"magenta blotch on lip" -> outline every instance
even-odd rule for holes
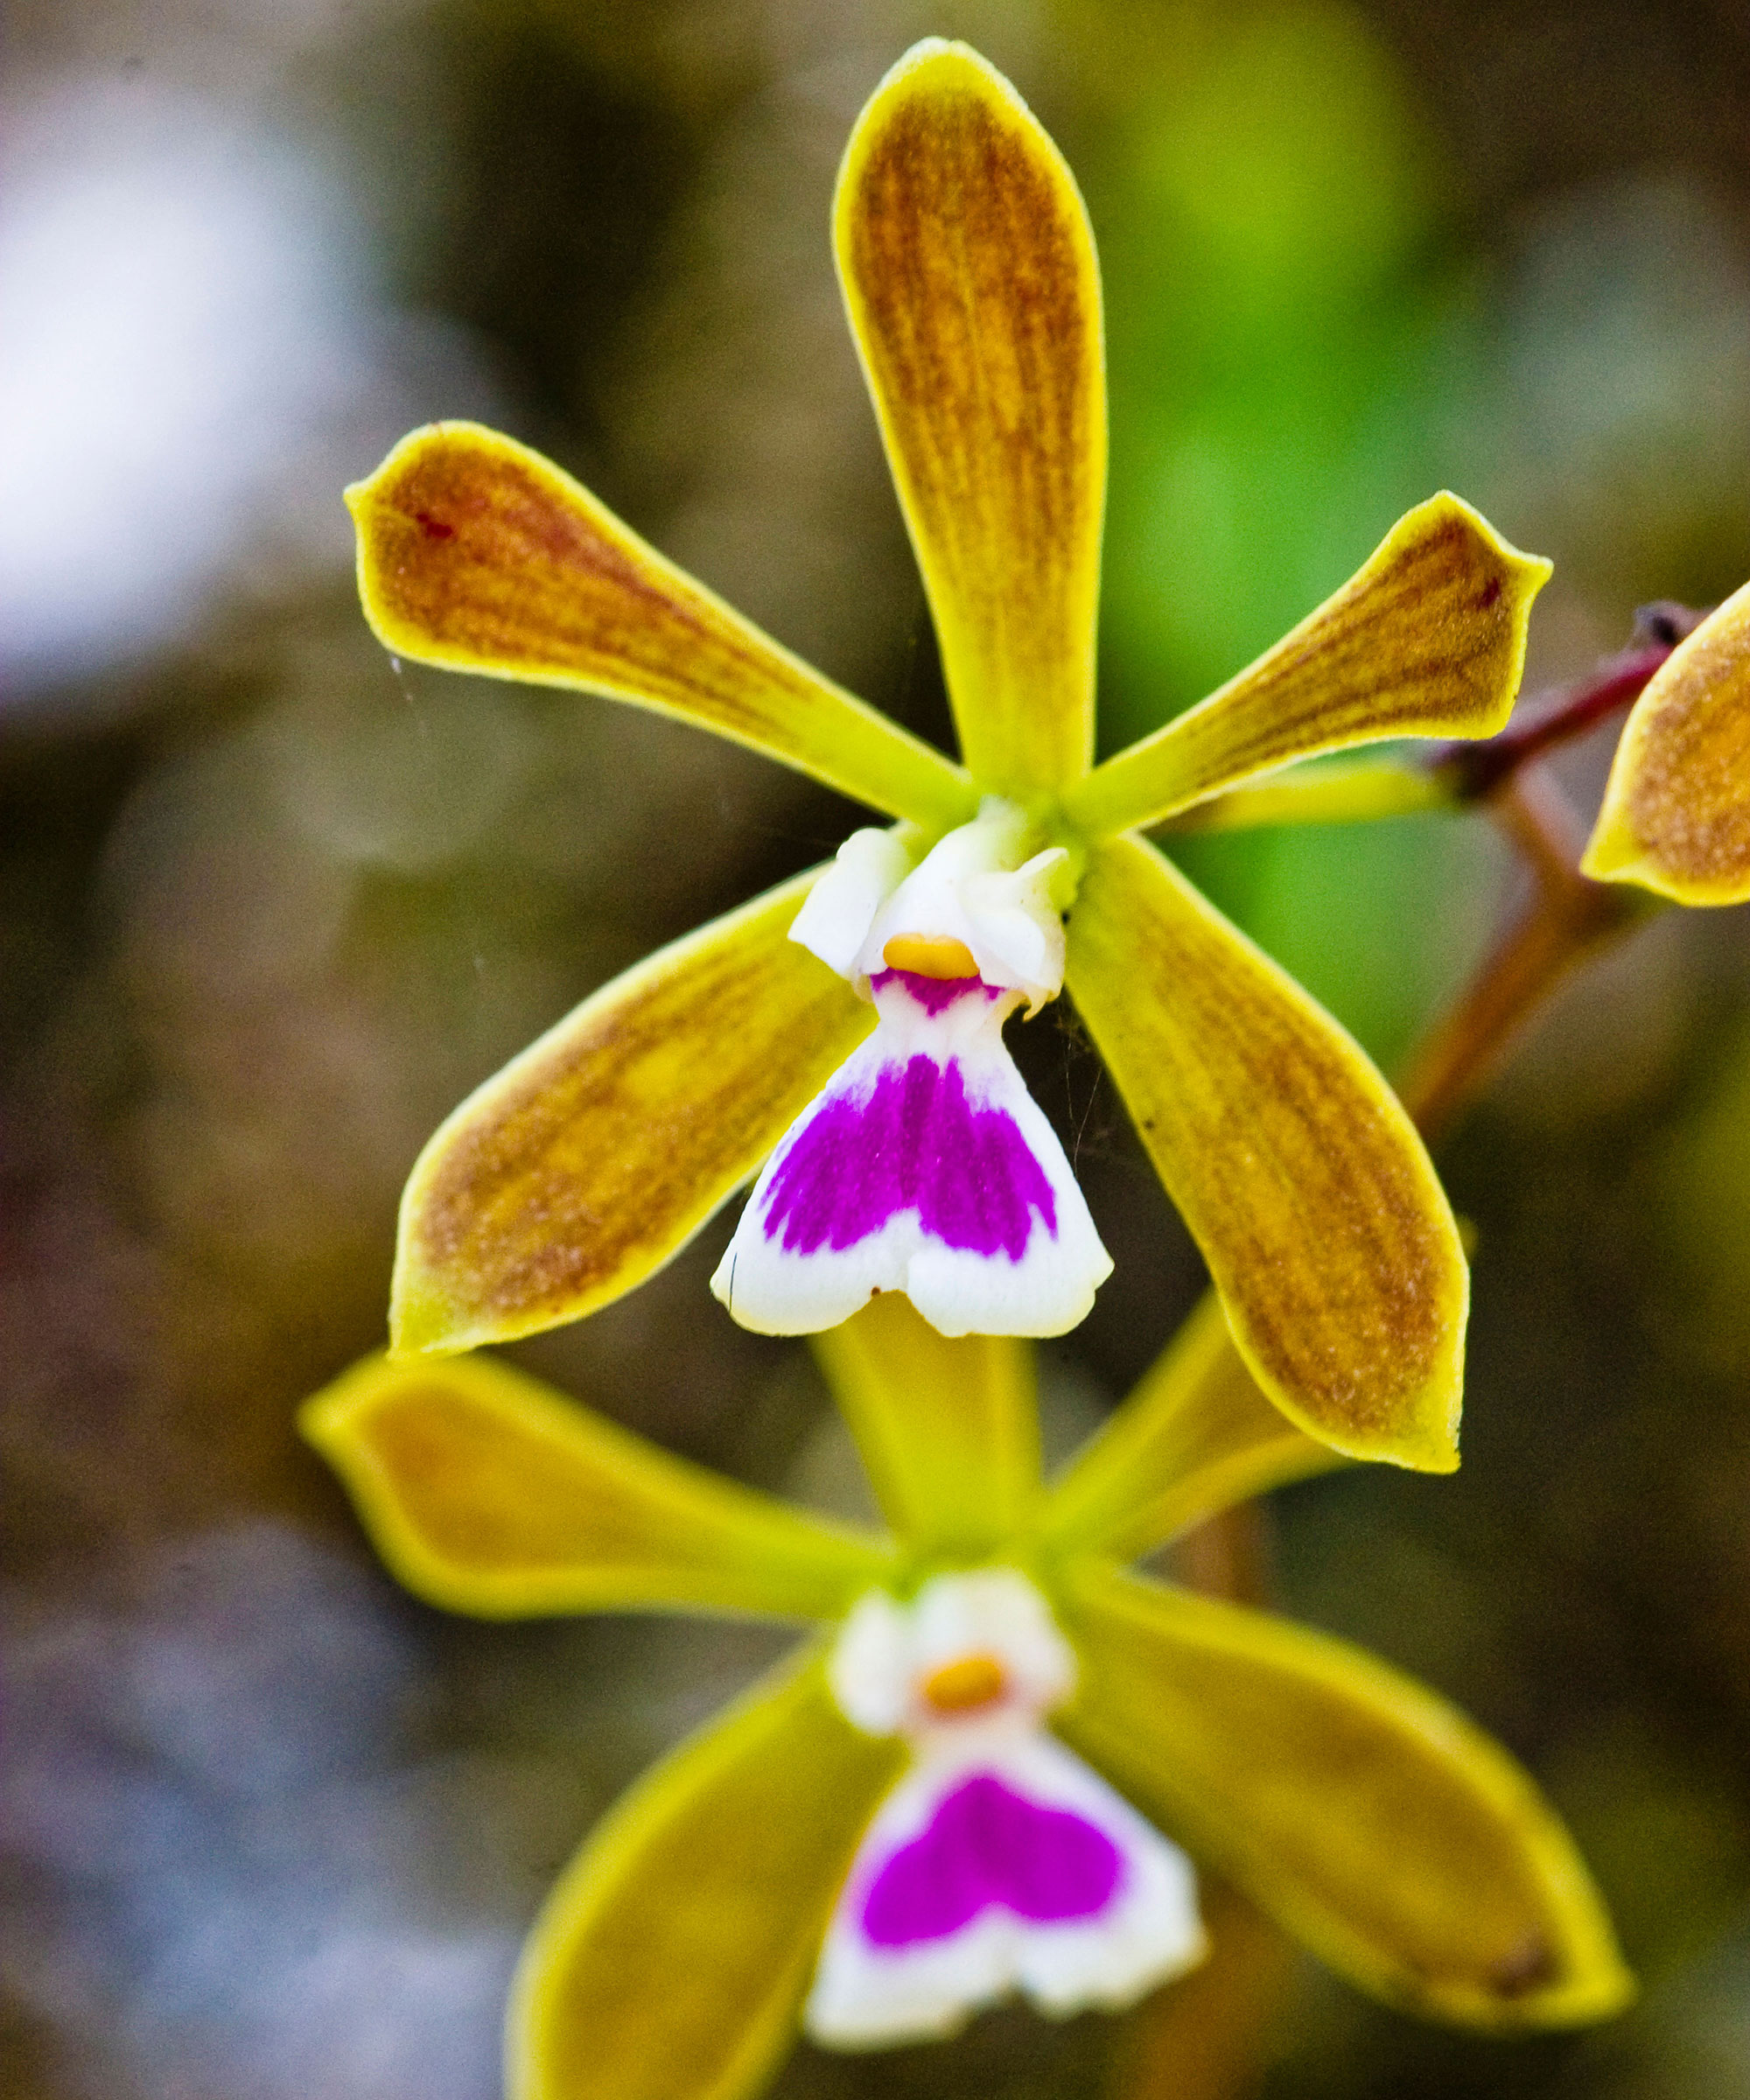
[[[923,1232],[950,1248],[1020,1260],[1032,1236],[1035,1215],[1055,1237],[1057,1203],[1049,1181],[1012,1116],[1004,1109],[981,1107],[969,1097],[959,1064],[916,1054],[881,1069],[868,1098],[830,1100],[800,1133],[772,1176],[762,1222],[764,1235],[790,1252],[841,1251],[879,1231],[893,1216],[914,1208]],[[955,981],[920,980],[935,992],[948,990]]]
[[[1124,1858],[1111,1838],[1089,1820],[1072,1810],[1040,1805],[1012,1790],[993,1773],[978,1771],[942,1799],[924,1831],[886,1859],[872,1882],[863,1905],[861,1928],[872,1944],[896,1949],[947,1937],[997,1906],[1033,1923],[1063,1922],[1095,1916],[1111,1902],[1123,1880]]]

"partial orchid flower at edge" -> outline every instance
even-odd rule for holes
[[[965,764],[956,765],[808,668],[654,552],[561,471],[512,440],[463,423],[416,431],[353,492],[364,607],[387,647],[426,664],[581,689],[665,710],[755,747],[900,821],[892,832],[861,833],[824,879],[814,870],[666,948],[594,995],[468,1100],[432,1138],[407,1187],[390,1324],[397,1351],[448,1351],[526,1334],[594,1312],[648,1277],[765,1166],[717,1286],[738,1319],[772,1332],[828,1326],[872,1290],[909,1290],[942,1329],[1059,1332],[1083,1315],[1109,1264],[1066,1161],[1007,1059],[1002,1019],[1068,989],[1209,1268],[1242,1354],[1265,1391],[1296,1423],[1344,1452],[1438,1471],[1455,1466],[1468,1279],[1450,1212],[1423,1147],[1385,1082],[1352,1040],[1137,833],[1290,761],[1390,737],[1485,737],[1502,725],[1520,682],[1529,604],[1547,573],[1450,494],[1411,510],[1348,584],[1222,690],[1112,760],[1092,765],[1095,626],[1107,460],[1099,273],[1085,211],[1066,164],[1012,88],[972,51],[932,39],[909,52],[878,88],[854,128],[836,192],[835,247],[848,311],[934,617]],[[1001,850],[940,884],[925,874],[1001,835]],[[879,915],[897,900],[928,907],[869,950]],[[997,919],[1038,953],[1031,978],[996,936]]]
[[[1229,1349],[1218,1309],[1207,1305],[1123,1408],[1048,1489],[1042,1484],[1029,1351],[1015,1340],[939,1337],[901,1298],[886,1295],[816,1346],[889,1528],[885,1532],[813,1516],[685,1463],[491,1359],[366,1361],[305,1406],[304,1432],[338,1469],[388,1566],[438,1606],[497,1620],[620,1609],[751,1614],[822,1626],[790,1661],[669,1754],[597,1825],[546,1902],[518,1968],[506,2031],[509,2100],[743,2100],[761,2090],[802,2031],[830,2047],[858,2048],[950,2034],[977,2009],[1016,1991],[1049,2014],[1123,2006],[1198,1963],[1206,1949],[1192,1858],[1222,1875],[1350,1981],[1409,2012],[1489,2031],[1569,2026],[1607,2016],[1633,1992],[1600,1903],[1571,1840],[1522,1769],[1440,1698],[1344,1642],[1127,1571],[1124,1564],[1227,1506],[1337,1462],[1265,1402]]]
[[[1746,584],[1706,615],[1675,648],[1635,702],[1616,752],[1602,804],[1581,864],[1582,872],[1598,880],[1632,883],[1682,906],[1729,906],[1750,900],[1750,584]]]

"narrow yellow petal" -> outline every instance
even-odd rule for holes
[[[1207,699],[1101,766],[1064,801],[1070,822],[1096,836],[1153,823],[1240,782],[1295,760],[1398,736],[1474,738],[1493,734],[1505,724],[1521,681],[1530,603],[1550,572],[1550,564],[1513,550],[1468,504],[1441,493],[1407,513],[1353,578],[1260,659]]]
[[[1451,811],[1461,806],[1459,789],[1449,768],[1376,760],[1332,765],[1295,765],[1264,776],[1257,783],[1222,793],[1190,807],[1166,822],[1172,834],[1267,827],[1370,822],[1390,817],[1439,810]]]
[[[1687,906],[1730,905],[1750,899],[1750,584],[1746,584],[1701,622],[1662,665],[1634,704],[1618,747],[1601,809],[1580,867],[1593,878],[1634,883]]]
[[[759,750],[879,809],[941,828],[965,820],[976,801],[963,774],[951,762],[804,664],[645,543],[575,480],[529,448],[476,424],[455,421],[421,428],[400,442],[372,477],[346,491],[358,533],[358,584],[366,614],[379,640],[396,654],[445,668],[587,690],[674,714]]]
[[[304,1405],[299,1427],[340,1474],[385,1563],[410,1590],[439,1606],[490,1619],[648,1607],[735,1612],[800,1619],[836,1617],[891,1569],[892,1553],[882,1538],[807,1515],[676,1457],[508,1365],[479,1356],[411,1362],[368,1357]]]
[[[1103,345],[1098,269],[1085,208],[1063,159],[1011,85],[968,46],[928,38],[888,74],[857,122],[840,172],[835,207],[835,245],[846,303],[936,626],[946,680],[967,765],[981,788],[1026,802],[1084,774],[1091,760],[1095,639],[1106,464]]]
[[[1606,2017],[1633,1994],[1600,1900],[1570,1837],[1520,1766],[1442,1698],[1346,1643],[1236,1606],[1163,1587],[1089,1561],[1073,1577],[1082,1681],[1077,1704],[1054,1725],[1145,1812],[1221,1872],[1327,1964],[1388,2002],[1424,2015],[1495,2031],[1567,2026]]]
[[[1335,1452],[1302,1432],[1262,1393],[1232,1340],[1219,1296],[1208,1292],[1132,1393],[1053,1485],[1043,1529],[1048,1544],[1060,1551],[1090,1551],[1128,1561],[1146,1554],[1186,1527],[1285,1482],[1321,1472],[1342,1462]]]
[[[974,1554],[1014,1538],[1036,1516],[1040,1493],[1039,1434],[1032,1355],[1026,1343],[1011,1337],[970,1335],[953,1340],[938,1334],[900,1293],[883,1293],[843,1326],[814,1337],[814,1347],[830,1386],[858,1446],[884,1516],[907,1544],[929,1551]]]
[[[527,1943],[514,1986],[507,2033],[507,2100],[746,2100],[760,2091],[795,2040],[797,2016],[835,1897],[872,1813],[903,1762],[897,1743],[861,1736],[836,1712],[817,1659],[788,1668],[649,1773],[598,1826],[554,1890]]]
[[[649,957],[594,995],[480,1088],[439,1129],[416,1163],[404,1196],[390,1312],[396,1353],[454,1350],[542,1330],[598,1309],[642,1281],[669,1259],[734,1189],[751,1176],[794,1117],[873,1026],[873,1010],[823,964],[786,936],[817,871],[800,877]]]
[[[1455,1466],[1469,1278],[1456,1227],[1425,1151],[1396,1096],[1347,1032],[1141,840],[1118,838],[1094,849],[1069,923],[1068,984],[1169,1191],[1205,1256],[1242,1355],[1265,1393],[1305,1432],[1346,1455],[1444,1472]]]

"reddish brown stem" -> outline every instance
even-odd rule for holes
[[[1703,612],[1670,601],[1659,601],[1637,612],[1634,640],[1627,649],[1604,660],[1588,678],[1544,696],[1544,703],[1495,736],[1479,743],[1456,742],[1438,749],[1427,760],[1431,769],[1446,775],[1460,801],[1479,801],[1494,794],[1526,764],[1557,746],[1584,735],[1614,713],[1631,704],[1676,648],[1705,616]]]
[[[1530,1014],[1577,962],[1635,920],[1643,910],[1637,892],[1588,880],[1577,871],[1584,836],[1554,779],[1537,772],[1512,775],[1493,800],[1491,812],[1519,848],[1532,876],[1532,895],[1523,910],[1505,929],[1454,1006],[1440,1019],[1413,1055],[1398,1085],[1401,1096],[1424,1136],[1436,1142],[1497,1062]]]
[[[1458,800],[1482,800],[1498,788],[1530,760],[1558,745],[1584,734],[1616,710],[1629,705],[1670,654],[1670,648],[1656,645],[1626,650],[1548,708],[1480,743],[1450,745],[1435,756],[1432,765],[1452,779]]]
[[[1254,1501],[1236,1505],[1196,1525],[1174,1542],[1171,1555],[1173,1578],[1195,1591],[1231,1601],[1262,1606],[1269,1603],[1271,1587],[1268,1536],[1261,1506]]]

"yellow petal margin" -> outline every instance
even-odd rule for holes
[[[1195,707],[1105,763],[1065,798],[1065,815],[1083,831],[1102,835],[1152,823],[1241,781],[1296,760],[1385,738],[1409,736],[1478,738],[1496,732],[1507,720],[1522,677],[1530,603],[1552,570],[1550,562],[1513,550],[1471,507],[1450,494],[1438,494],[1407,513],[1353,578],[1259,660]]]
[[[1139,1558],[1194,1522],[1289,1481],[1330,1469],[1343,1461],[1329,1446],[1306,1435],[1264,1396],[1233,1343],[1219,1297],[1209,1292],[1135,1390],[1052,1486],[1043,1531],[1048,1547],[1060,1552],[1090,1551],[1124,1561]]]
[[[1726,906],[1750,899],[1750,584],[1718,606],[1671,654],[1637,699],[1618,746],[1602,807],[1580,867],[1593,878],[1634,883],[1686,906]]]
[[[358,583],[365,613],[379,640],[394,654],[445,668],[587,690],[675,714],[766,753],[878,809],[943,829],[966,819],[976,801],[963,774],[951,762],[814,671],[645,543],[576,481],[534,451],[478,424],[455,421],[424,427],[401,441],[374,474],[346,492],[358,532]]]
[[[1446,1701],[1346,1643],[1264,1616],[1087,1563],[1072,1577],[1082,1686],[1075,1705],[1053,1725],[1152,1818],[1224,1874],[1323,1960],[1373,1993],[1408,2011],[1489,2030],[1579,2025],[1618,2011],[1634,1993],[1600,1900],[1571,1838],[1522,1768]]]
[[[973,1556],[1027,1530],[1036,1516],[1041,1491],[1038,1421],[1032,1354],[1027,1344],[1011,1337],[970,1335],[951,1340],[936,1333],[901,1293],[877,1295],[847,1323],[814,1338],[814,1346],[830,1389],[859,1448],[884,1516],[906,1544],[939,1554]]]
[[[802,876],[652,956],[584,1002],[466,1100],[435,1133],[416,1166],[403,1197],[389,1320],[395,1352],[451,1351],[547,1328],[600,1308],[657,1270],[741,1182],[751,1177],[785,1130],[874,1024],[873,1010],[823,964],[786,936],[817,871]]]
[[[1151,846],[1121,838],[1094,848],[1069,922],[1067,983],[1165,1183],[1205,1256],[1241,1353],[1264,1391],[1303,1430],[1346,1455],[1439,1472],[1455,1467],[1469,1277],[1453,1218],[1421,1141],[1396,1097],[1359,1047],[1291,978],[1228,922]]]
[[[837,178],[834,242],[847,306],[936,626],[944,672],[967,765],[982,788],[1026,802],[1084,774],[1092,757],[1095,640],[1106,466],[1103,341],[1098,268],[1085,208],[1066,163],[1011,85],[970,47],[931,38],[916,46],[889,72],[857,122]]]
[[[488,1619],[652,1607],[825,1619],[840,1616],[860,1592],[889,1575],[893,1556],[882,1537],[811,1516],[673,1456],[513,1368],[480,1356],[403,1363],[368,1357],[304,1405],[299,1427],[340,1474],[383,1559],[406,1587],[439,1606]]]
[[[508,2100],[742,2100],[760,2091],[795,2040],[797,2016],[836,1892],[876,1804],[904,1762],[896,1743],[861,1736],[836,1712],[816,1660],[785,1672],[658,1765],[611,1810],[556,1887],[528,1941],[513,1990],[507,2035]]]

